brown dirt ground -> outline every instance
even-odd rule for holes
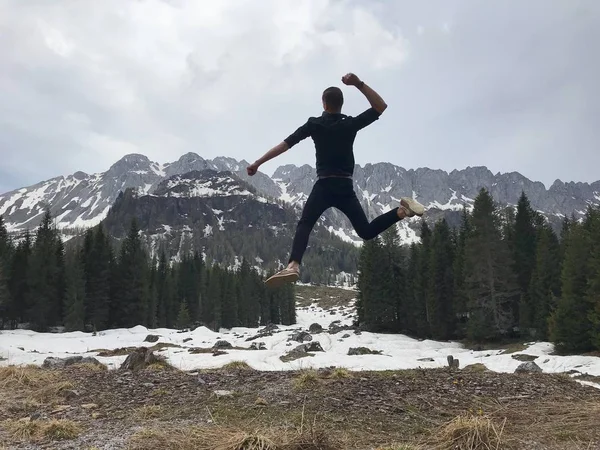
[[[462,413],[490,417],[500,428],[504,422],[503,435],[510,449],[600,449],[600,390],[582,386],[563,375],[533,374],[500,374],[482,370],[451,371],[447,369],[370,372],[353,372],[333,378],[331,369],[312,372],[261,372],[250,370],[221,370],[190,373],[157,368],[138,372],[100,371],[75,366],[60,371],[32,370],[52,374],[52,378],[39,385],[25,383],[14,385],[0,382],[0,447],[19,449],[127,449],[130,436],[143,429],[204,425],[233,426],[243,429],[295,429],[310,423],[339,442],[339,449],[373,449],[400,442],[424,442],[441,426]],[[20,441],[8,432],[10,420],[24,419],[32,415],[40,420],[67,419],[76,422],[83,430],[77,439],[51,441],[49,437]],[[231,395],[217,395],[214,391],[230,391]]]

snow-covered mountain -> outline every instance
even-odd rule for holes
[[[189,152],[174,162],[163,164],[151,161],[143,155],[133,154],[125,156],[105,172],[89,175],[82,172],[56,178],[0,195],[0,212],[12,232],[37,227],[45,208],[49,207],[60,228],[90,227],[103,220],[119,194],[128,188],[134,188],[141,194],[155,194],[159,188],[170,190],[173,198],[185,183],[184,179],[171,177],[202,170],[230,171],[254,188],[262,196],[301,206],[306,199],[316,179],[314,168],[307,165],[300,166],[288,165],[279,167],[271,177],[261,172],[250,178],[244,172],[248,162],[222,157],[209,160]],[[485,167],[471,167],[450,172],[425,168],[407,170],[389,163],[378,163],[355,167],[355,189],[367,213],[371,218],[398,205],[400,197],[408,195],[415,197],[430,209],[429,217],[433,219],[443,216],[455,224],[464,205],[471,205],[480,188],[486,187],[500,204],[516,204],[521,191],[525,191],[534,208],[556,222],[566,215],[581,215],[589,204],[600,204],[600,181],[589,183],[555,181],[548,190],[541,182],[532,181],[516,172],[495,175]],[[360,242],[346,217],[331,208],[322,219],[321,223],[346,241]],[[207,185],[194,187],[204,195],[227,195],[232,186],[225,187],[212,184],[213,180]],[[400,223],[401,236],[406,243],[416,239],[416,221]],[[170,180],[173,186],[161,185],[161,181]]]
[[[286,263],[297,221],[297,211],[290,205],[263,195],[233,172],[205,169],[172,176],[158,184],[150,195],[130,187],[119,194],[103,223],[107,231],[114,239],[121,240],[129,231],[134,217],[151,256],[158,256],[162,253],[171,260],[177,260],[193,251],[202,252],[207,262],[216,262],[232,268],[237,267],[244,258],[260,271],[277,268]],[[321,264],[314,264],[302,274],[304,280],[331,283],[352,281],[345,274],[355,273],[357,269],[357,248],[333,236],[319,223],[313,232],[306,260],[319,259]],[[320,256],[325,251],[330,257]]]

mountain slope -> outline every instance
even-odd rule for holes
[[[64,177],[59,177],[25,188],[0,195],[0,214],[4,215],[9,230],[17,231],[36,227],[40,220],[44,209],[48,205],[60,228],[88,227],[97,224],[107,216],[110,207],[122,191],[132,188],[143,194],[154,193],[163,181],[175,175],[204,170],[229,171],[254,188],[257,193],[267,198],[279,199],[296,207],[302,207],[316,179],[314,168],[308,165],[299,166],[285,165],[278,168],[272,178],[261,172],[250,178],[245,173],[246,162],[224,157],[208,160],[189,152],[173,163],[159,164],[142,155],[127,155],[103,173],[90,175],[80,172]],[[428,220],[445,217],[452,223],[457,223],[460,209],[471,205],[480,188],[485,187],[500,204],[515,205],[522,190],[528,195],[533,208],[545,214],[556,225],[565,216],[581,216],[589,204],[600,205],[600,182],[582,183],[555,181],[548,190],[542,183],[532,181],[518,173],[494,174],[485,167],[471,167],[450,172],[425,168],[407,170],[389,163],[378,163],[355,167],[355,189],[370,219],[396,206],[402,196],[413,196],[428,207]],[[360,244],[360,239],[353,231],[348,220],[338,211],[331,209],[325,213],[320,223],[343,239]],[[417,239],[418,220],[400,222],[399,228],[404,243]]]
[[[119,195],[103,223],[110,234],[118,240],[126,235],[132,219],[136,219],[150,251],[154,254],[164,251],[168,258],[178,260],[183,254],[196,250],[202,252],[208,262],[217,262],[234,268],[245,258],[259,270],[275,269],[287,262],[297,219],[296,211],[282,202],[270,199],[259,194],[256,189],[231,172],[218,172],[209,168],[171,177],[161,182],[151,194],[145,194],[130,188]],[[358,253],[356,247],[338,239],[321,226],[316,226],[306,256],[306,268],[302,274],[302,282],[350,282],[351,278],[346,279],[344,273],[356,273]]]

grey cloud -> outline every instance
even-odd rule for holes
[[[93,15],[84,2],[3,2],[0,6],[0,148],[0,191],[4,191],[77,170],[101,172],[126,152],[137,151],[164,163],[192,150],[208,158],[223,155],[251,161],[279,142],[311,115],[320,114],[320,92],[352,69],[383,95],[390,107],[381,120],[364,131],[355,144],[357,163],[388,161],[409,168],[425,166],[447,170],[485,164],[494,172],[515,170],[549,185],[554,179],[592,181],[600,178],[598,143],[599,63],[593,54],[594,43],[600,41],[600,3],[588,1],[534,0],[523,2],[434,1],[430,2],[354,0],[350,2],[326,1],[279,2],[224,1],[211,4],[180,0],[128,2],[108,1],[95,4]],[[309,139],[265,167],[269,172],[282,163],[313,164],[313,150]],[[359,93],[346,89],[346,113],[356,114],[367,106]]]

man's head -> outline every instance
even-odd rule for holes
[[[341,90],[337,87],[329,87],[323,92],[322,99],[323,103],[323,107],[325,111],[333,113],[340,113],[343,105],[343,94]]]

